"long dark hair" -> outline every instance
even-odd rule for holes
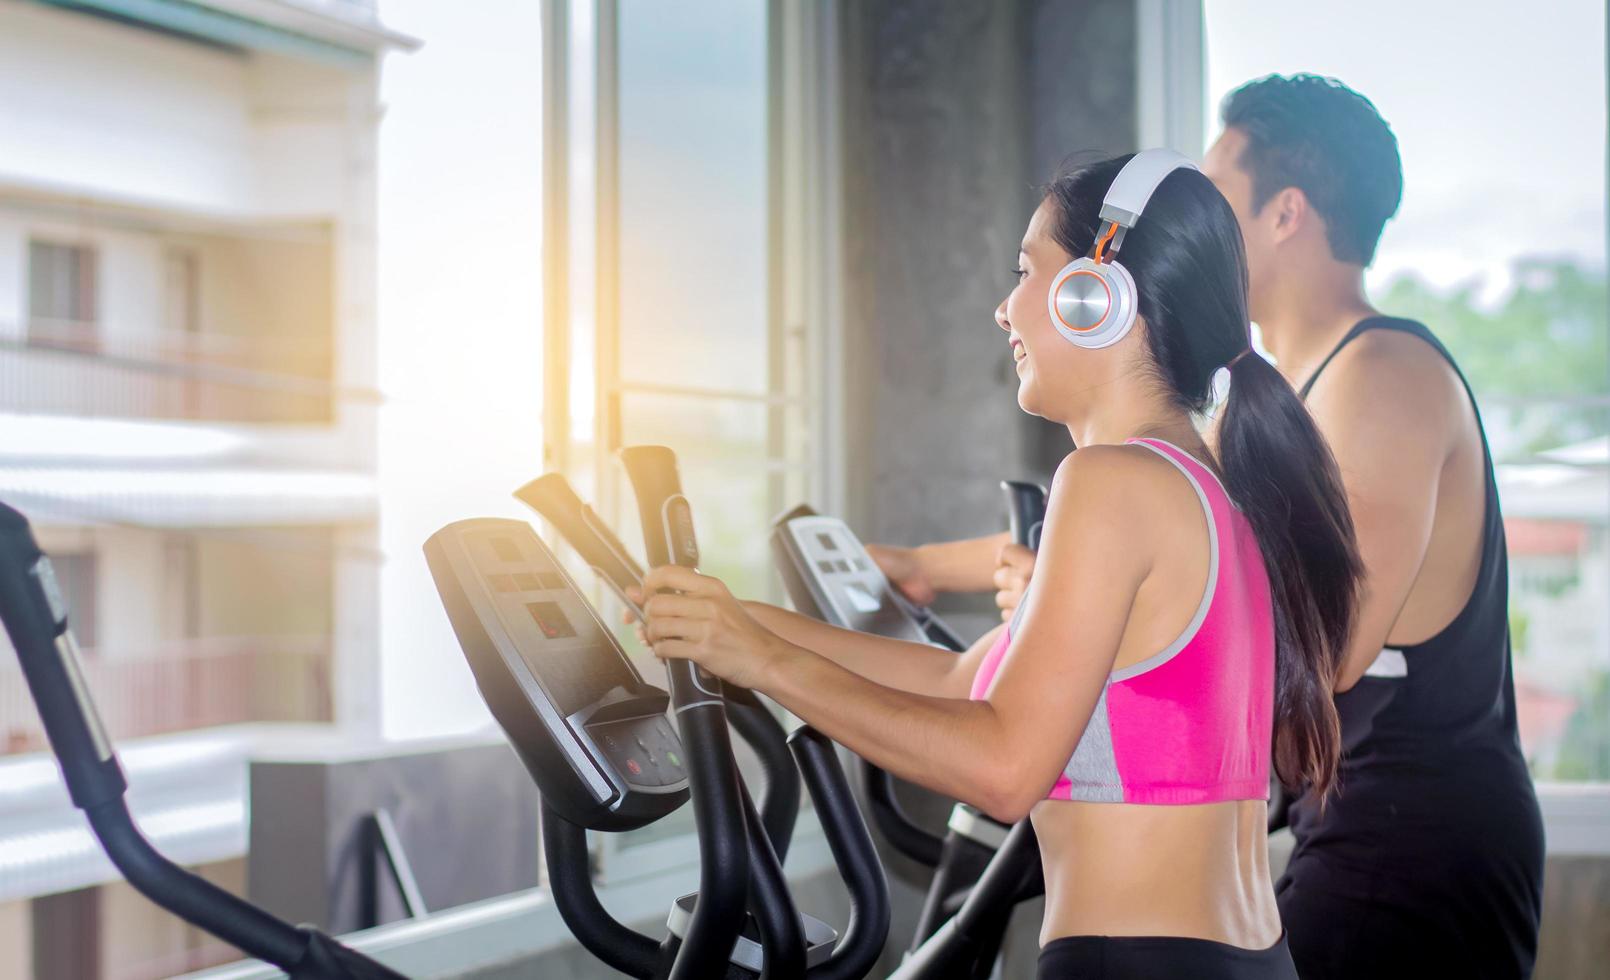
[[[1332,694],[1354,622],[1361,564],[1340,475],[1332,454],[1295,392],[1272,365],[1256,354],[1235,358],[1250,345],[1246,264],[1241,233],[1230,206],[1204,175],[1183,169],[1166,177],[1146,206],[1143,219],[1127,234],[1118,257],[1134,278],[1156,381],[1184,411],[1203,412],[1209,407],[1215,373],[1233,360],[1230,389],[1219,423],[1219,461],[1230,496],[1248,518],[1260,546],[1272,590],[1276,627],[1276,679],[1273,759],[1277,773],[1287,787],[1309,786],[1322,798],[1336,778],[1341,733]],[[1071,256],[1088,254],[1098,230],[1100,204],[1128,156],[1068,172],[1048,185],[1045,197],[1057,206],[1052,235]]]

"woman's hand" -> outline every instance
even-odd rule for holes
[[[647,595],[643,636],[657,657],[691,659],[716,675],[744,687],[761,688],[768,673],[789,645],[757,622],[720,580],[680,566],[666,565],[650,572],[643,583]],[[657,594],[662,590],[674,590],[677,594]]]
[[[1003,621],[1009,621],[1022,601],[1035,567],[1036,553],[1017,543],[1008,543],[1000,549],[993,578],[997,590],[996,599]]]
[[[869,555],[888,579],[912,602],[920,606],[927,606],[935,601],[938,593],[922,563],[920,549],[871,544],[865,546]]]

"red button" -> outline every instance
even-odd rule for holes
[[[635,776],[641,774],[642,769],[638,762],[634,759],[628,759],[626,764],[629,772]]]

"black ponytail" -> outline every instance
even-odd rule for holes
[[[1337,464],[1303,404],[1276,368],[1248,348],[1247,273],[1241,233],[1229,205],[1207,179],[1196,171],[1176,171],[1163,180],[1146,207],[1144,219],[1127,233],[1119,259],[1134,277],[1156,380],[1183,410],[1201,413],[1209,407],[1214,374],[1228,364],[1232,383],[1220,416],[1218,455],[1227,490],[1255,531],[1270,580],[1276,627],[1276,679],[1273,759],[1277,775],[1287,787],[1307,786],[1322,797],[1334,783],[1340,751],[1340,732],[1333,694],[1354,622],[1362,566]],[[1052,234],[1070,255],[1088,254],[1096,234],[1101,200],[1128,157],[1119,157],[1056,178],[1045,193],[1059,208]]]
[[[1361,570],[1351,518],[1336,462],[1305,408],[1283,375],[1255,353],[1232,365],[1230,391],[1219,420],[1218,455],[1228,491],[1253,525],[1268,571],[1276,616],[1277,644],[1274,762],[1277,774],[1287,787],[1309,786],[1321,800],[1334,782],[1340,749],[1340,729],[1333,696],[1354,621]]]

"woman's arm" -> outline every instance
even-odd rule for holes
[[[1053,490],[1039,566],[1040,582],[1030,594],[1019,631],[983,702],[918,694],[878,684],[764,628],[716,580],[673,565],[653,571],[646,582],[651,589],[675,589],[682,595],[654,595],[647,608],[649,636],[657,656],[692,658],[719,675],[764,692],[816,728],[878,766],[1009,821],[1020,819],[1053,785],[1091,713],[1116,656],[1134,597],[1150,568],[1151,543],[1137,538],[1133,496],[1122,491],[1122,476],[1134,472],[1124,449],[1094,447],[1080,451],[1081,464],[1064,463],[1065,476]]]
[[[904,641],[837,627],[798,613],[756,600],[738,600],[744,611],[765,630],[790,644],[803,647],[885,687],[939,697],[967,697],[980,662],[999,634],[1002,627],[991,629],[965,652],[958,654],[923,643]],[[634,592],[631,598],[641,606],[644,601],[643,594]],[[650,642],[640,626],[639,638]]]
[[[990,630],[965,653],[958,654],[923,643],[904,641],[837,627],[780,607],[757,601],[743,601],[743,607],[760,625],[792,645],[803,647],[856,674],[889,688],[938,697],[966,698],[981,658],[999,635],[1000,627]]]

